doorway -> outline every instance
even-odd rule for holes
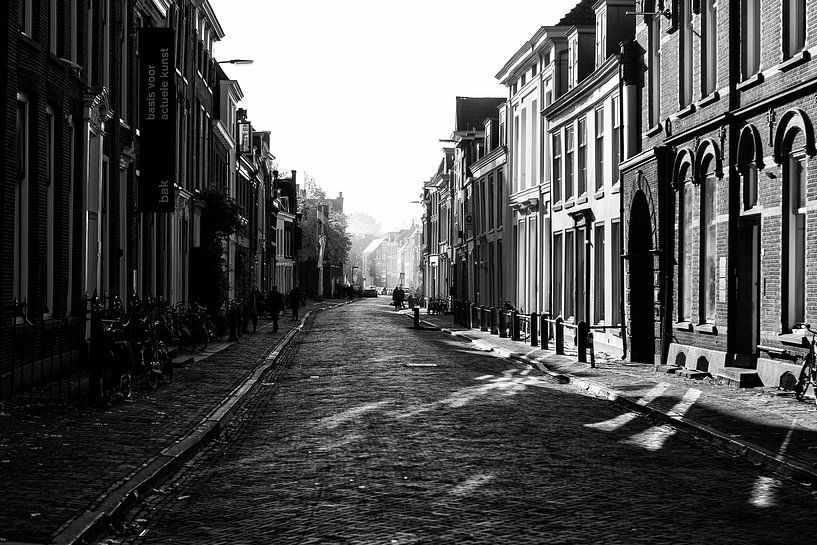
[[[737,239],[739,246],[737,254],[737,294],[747,294],[736,301],[737,311],[735,333],[735,352],[750,358],[736,358],[736,361],[744,361],[748,364],[753,363],[760,340],[760,274],[761,228],[759,215],[743,216],[739,222]]]
[[[642,191],[638,191],[633,200],[630,215],[628,238],[629,270],[630,331],[631,361],[653,364],[655,359],[655,327],[654,268],[652,251],[652,225],[646,196]]]

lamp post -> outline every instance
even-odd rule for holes
[[[253,64],[255,60],[249,59],[231,59],[229,60],[217,61],[217,64],[231,64],[244,65]]]

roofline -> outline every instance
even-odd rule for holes
[[[530,39],[526,41],[512,57],[507,61],[495,76],[495,79],[502,81],[511,75],[518,66],[525,63],[534,54],[544,46],[554,37],[564,37],[569,27],[561,26],[542,26]]]

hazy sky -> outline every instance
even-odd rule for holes
[[[222,65],[230,78],[238,80],[246,97],[239,106],[245,108],[256,130],[271,130],[272,150],[281,169],[310,173],[332,198],[343,192],[346,213],[368,212],[390,230],[408,225],[412,217],[419,217],[419,205],[409,203],[419,198],[423,182],[434,174],[441,158],[441,138],[448,138],[453,130],[455,96],[506,97],[506,91],[494,77],[501,67],[540,26],[555,24],[579,0],[416,0],[401,2],[386,0],[210,0],[226,35],[215,47],[216,59],[252,58],[253,65]]]

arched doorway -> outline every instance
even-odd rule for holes
[[[644,191],[638,191],[634,196],[631,208],[628,236],[630,325],[630,359],[635,362],[654,364],[655,346],[654,291],[654,270],[652,250],[652,227],[648,203]]]

